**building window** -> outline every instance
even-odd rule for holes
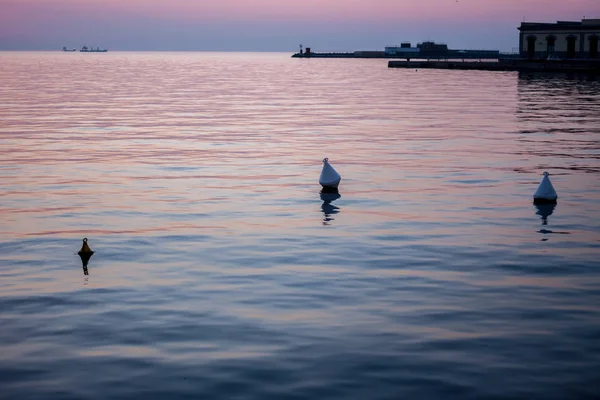
[[[527,37],[527,58],[531,59],[535,57],[535,46],[537,38],[535,38],[537,37],[532,35]]]
[[[552,35],[550,35],[546,37],[547,45],[547,55],[549,58],[554,55],[555,47],[556,37]]]
[[[572,35],[566,38],[567,40],[567,52],[566,57],[569,58],[574,58],[575,56],[576,42],[577,37]]]
[[[599,38],[597,35],[593,35],[589,37],[589,46],[590,44],[589,51],[589,57],[592,58],[598,58],[598,46]]]

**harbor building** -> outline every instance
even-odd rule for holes
[[[420,48],[411,47],[411,42],[404,42],[399,46],[386,46],[384,49],[384,53],[388,56],[397,56],[409,58],[420,54]]]
[[[519,28],[519,49],[520,57],[526,59],[544,59],[548,60],[563,59],[583,60],[588,59],[599,59],[600,19],[583,19],[579,21],[559,21],[552,23],[522,22]]]

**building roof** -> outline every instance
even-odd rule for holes
[[[522,22],[521,25],[518,29],[521,31],[545,31],[549,30],[556,31],[590,31],[600,30],[600,19],[584,19],[581,21],[558,21],[554,23]]]

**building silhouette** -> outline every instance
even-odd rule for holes
[[[521,58],[532,59],[599,59],[600,19],[584,19],[580,21],[559,21],[552,23],[522,22],[519,28],[519,50]]]

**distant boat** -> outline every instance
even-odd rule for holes
[[[109,50],[105,49],[100,49],[99,47],[95,48],[91,47],[88,47],[84,45],[80,51],[81,52],[106,52]]]
[[[77,50],[75,48],[71,49],[69,49],[65,46],[63,46],[62,51],[65,52],[76,52]]]

